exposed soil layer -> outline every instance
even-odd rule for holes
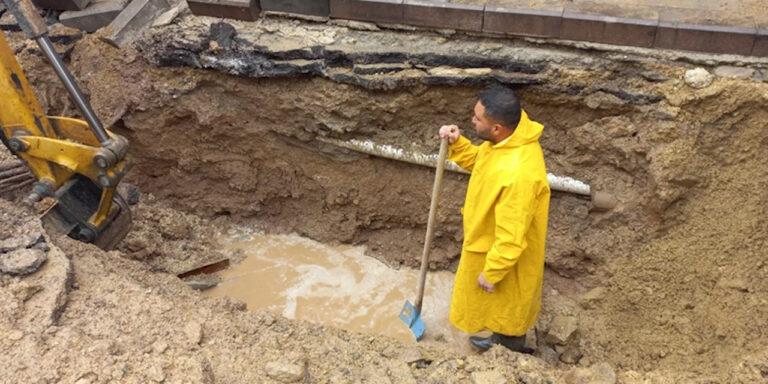
[[[53,329],[37,333],[12,315],[1,326],[11,332],[21,328],[23,337],[3,347],[23,360],[43,364],[69,382],[90,371],[100,378],[115,374],[115,364],[122,364],[125,377],[141,383],[140,371],[170,380],[193,370],[222,382],[259,381],[272,360],[299,362],[317,382],[386,377],[392,382],[469,380],[474,373],[496,367],[494,372],[526,382],[574,379],[577,369],[564,375],[556,355],[569,348],[581,367],[606,362],[617,368],[619,382],[758,382],[766,380],[768,267],[765,263],[768,166],[764,148],[768,148],[768,84],[760,81],[766,69],[756,64],[751,79],[716,78],[712,84],[696,90],[681,80],[689,65],[635,55],[531,47],[519,42],[390,31],[361,31],[339,26],[270,19],[251,24],[218,24],[208,19],[184,17],[178,23],[152,31],[135,50],[115,50],[91,35],[71,45],[71,66],[103,120],[130,140],[135,165],[128,179],[153,197],[138,208],[136,229],[117,252],[107,253],[64,239],[54,242],[72,262],[77,287]],[[620,205],[609,213],[592,210],[587,200],[562,193],[553,194],[548,239],[545,305],[538,327],[539,357],[530,358],[498,350],[460,363],[445,352],[428,351],[432,365],[408,364],[397,359],[401,347],[385,338],[356,335],[254,313],[228,302],[203,300],[169,275],[220,256],[205,234],[234,222],[280,233],[295,232],[321,241],[365,244],[373,255],[394,266],[418,264],[431,186],[431,172],[426,168],[358,155],[318,141],[316,137],[361,138],[426,152],[436,149],[435,131],[441,124],[458,123],[466,130],[475,93],[487,84],[499,82],[517,87],[531,117],[547,126],[542,140],[550,172],[574,177],[617,196]],[[452,174],[446,177],[432,268],[449,269],[456,261],[462,236],[460,214],[466,177]],[[35,48],[16,42],[20,58],[51,114],[73,114]],[[556,315],[578,318],[578,337],[562,346],[543,341]],[[19,365],[0,364],[22,380],[33,377]],[[67,363],[55,358],[66,350],[83,351]],[[25,280],[3,279],[3,293]],[[94,366],[83,373],[70,368]],[[3,202],[3,212],[16,209]]]

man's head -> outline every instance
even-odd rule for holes
[[[478,95],[478,101],[474,108],[474,114],[472,120],[477,134],[481,139],[497,143],[507,138],[513,133],[519,122],[521,117],[521,108],[518,100],[512,89],[496,86],[485,90]]]

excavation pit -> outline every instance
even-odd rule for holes
[[[567,382],[587,370],[594,376],[607,371],[620,383],[707,382],[759,382],[765,379],[768,267],[765,263],[768,157],[766,62],[759,60],[592,46],[587,50],[571,45],[403,30],[367,31],[341,25],[271,18],[251,24],[183,15],[173,24],[154,28],[131,49],[118,50],[92,36],[62,41],[72,69],[107,126],[129,139],[134,167],[125,179],[143,190],[142,202],[134,208],[134,228],[116,252],[109,253],[49,234],[54,254],[31,280],[0,278],[0,304],[8,309],[0,318],[3,376],[19,381],[133,381],[261,382],[291,371],[311,382],[373,381],[390,382],[466,382],[494,376],[522,382]],[[483,356],[463,350],[447,323],[447,300],[462,238],[460,212],[468,176],[447,173],[427,286],[440,294],[425,300],[426,325],[437,332],[422,345],[409,340],[396,316],[404,299],[413,299],[433,175],[429,168],[366,155],[328,143],[327,139],[371,141],[421,153],[436,153],[438,126],[455,122],[467,131],[476,93],[491,83],[517,88],[529,115],[546,126],[541,140],[550,173],[577,178],[618,198],[614,210],[597,210],[588,199],[557,191],[552,197],[542,313],[528,340],[538,353],[527,357],[495,349]],[[62,88],[36,51],[17,36],[14,48],[50,115],[73,115]],[[221,273],[221,286],[201,295],[176,278],[177,273],[224,257],[232,257],[233,269]],[[700,66],[710,73],[728,73],[726,66],[749,67],[752,77],[714,76],[706,87],[686,84],[686,72]],[[3,196],[3,228],[17,227],[26,214],[7,201],[20,195]],[[376,291],[365,305],[339,292]],[[246,281],[263,289],[252,303],[239,284]],[[302,309],[308,295],[317,310]],[[352,325],[332,322],[341,316],[352,319]],[[325,326],[317,321],[318,314],[331,316]],[[238,237],[242,227],[255,237]]]

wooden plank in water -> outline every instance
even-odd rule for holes
[[[191,276],[202,274],[209,274],[217,272],[225,269],[229,267],[231,262],[227,258],[211,263],[192,269],[188,271],[177,274],[177,277],[182,278],[182,279]]]

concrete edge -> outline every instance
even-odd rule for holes
[[[320,0],[328,3],[328,13],[317,16],[377,23],[410,25],[427,28],[448,29],[499,36],[522,37],[538,37],[636,47],[678,50],[719,54],[734,54],[746,56],[768,57],[768,29],[721,25],[690,24],[664,21],[659,17],[651,19],[626,18],[575,12],[564,9],[560,11],[515,8],[489,5],[474,5],[447,3],[434,0]],[[523,26],[505,24],[503,20],[519,20]],[[286,4],[300,4],[302,0],[291,0]],[[295,13],[301,14],[302,10],[296,8]]]

